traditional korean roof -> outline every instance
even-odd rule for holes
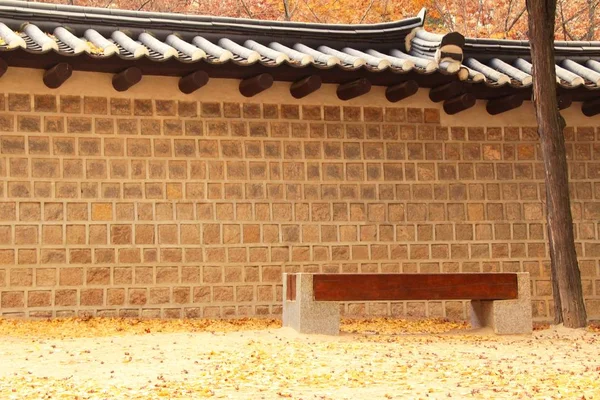
[[[240,90],[245,96],[252,96],[271,86],[273,80],[293,82],[290,90],[293,97],[303,97],[317,90],[323,82],[339,84],[338,95],[343,101],[367,93],[372,85],[387,86],[386,97],[391,101],[398,101],[415,93],[419,87],[430,88],[431,101],[443,101],[447,113],[457,113],[473,105],[476,99],[488,100],[488,111],[493,114],[514,108],[531,97],[532,69],[527,41],[464,38],[460,33],[436,34],[424,29],[425,9],[415,17],[388,23],[356,25],[339,25],[257,20],[71,6],[10,0],[0,0],[0,72],[11,66],[47,69],[44,81],[50,87],[57,87],[69,77],[73,69],[114,73],[113,86],[118,90],[126,90],[146,75],[182,76],[179,87],[185,94],[197,90],[213,77],[241,79]],[[600,85],[600,42],[560,42],[555,43],[557,80],[561,107],[566,107],[573,101],[593,102]]]
[[[0,36],[4,42],[0,50],[5,51],[21,48],[32,54],[45,54],[52,51],[63,56],[86,54],[97,60],[116,58],[130,61],[144,58],[159,63],[171,59],[187,64],[202,62],[210,64],[231,63],[240,66],[249,66],[257,63],[264,66],[276,66],[284,64],[300,68],[311,65],[322,69],[339,68],[345,70],[381,71],[387,69],[404,72],[414,69],[427,74],[440,69],[446,70],[449,64],[443,62],[441,67],[435,60],[443,57],[439,51],[445,36],[431,34],[421,29],[424,21],[424,10],[416,17],[389,23],[361,25],[338,25],[256,20],[163,13],[141,12],[6,0],[0,2]],[[412,50],[404,51],[408,42]],[[450,72],[456,72],[458,68],[450,68]],[[462,37],[455,35],[463,44]]]

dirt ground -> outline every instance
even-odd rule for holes
[[[536,331],[530,336],[496,336],[487,331],[473,331],[464,325],[440,321],[397,321],[381,319],[366,321],[344,321],[342,334],[337,337],[300,335],[272,320],[249,320],[233,322],[203,322],[111,320],[26,322],[0,320],[0,399],[153,399],[157,398],[306,399],[464,399],[600,399],[600,333],[591,329],[577,330],[555,327]]]

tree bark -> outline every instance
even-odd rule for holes
[[[554,324],[558,325],[559,324],[563,323],[562,307],[561,303],[560,292],[558,281],[555,277],[557,276],[556,263],[551,261],[551,276],[552,284],[553,302]],[[554,252],[553,245],[553,241],[552,234],[550,229],[548,229],[548,235],[549,249],[552,259]],[[546,192],[547,207],[550,202],[549,199],[549,193],[547,189]]]
[[[547,197],[547,218],[553,287],[558,289],[558,293],[554,293],[555,299],[559,299],[561,316],[566,327],[577,328],[586,326],[587,320],[582,291],[580,275],[575,248],[568,182],[568,170],[563,132],[565,122],[559,111],[556,93],[556,81],[554,47],[554,37],[556,0],[526,0],[529,17],[529,35],[533,68],[533,84],[534,102],[544,166]]]

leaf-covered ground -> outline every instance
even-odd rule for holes
[[[535,331],[531,336],[495,336],[483,331],[472,331],[464,324],[438,320],[401,320],[379,319],[360,321],[344,320],[342,326],[343,334],[337,337],[299,335],[290,329],[282,329],[278,320],[254,319],[220,321],[182,320],[71,319],[47,321],[0,320],[0,399],[184,399],[213,398],[254,399],[433,399],[437,398],[526,399],[600,399],[600,327],[593,327],[587,330],[572,330],[554,327]]]

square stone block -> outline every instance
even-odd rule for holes
[[[487,327],[491,327],[496,334],[529,334],[533,331],[532,320],[532,315],[531,294],[529,278],[529,273],[525,272],[523,273],[517,273],[518,291],[518,298],[513,300],[477,301],[471,301],[471,324],[473,328]]]
[[[295,296],[295,300],[288,300],[288,274],[284,274],[283,279],[284,283],[283,292],[284,303],[283,308],[283,327],[293,327],[298,333],[312,334],[339,335],[340,315],[338,302],[322,302],[314,301],[313,286],[313,274],[300,274],[291,274],[296,278]]]

